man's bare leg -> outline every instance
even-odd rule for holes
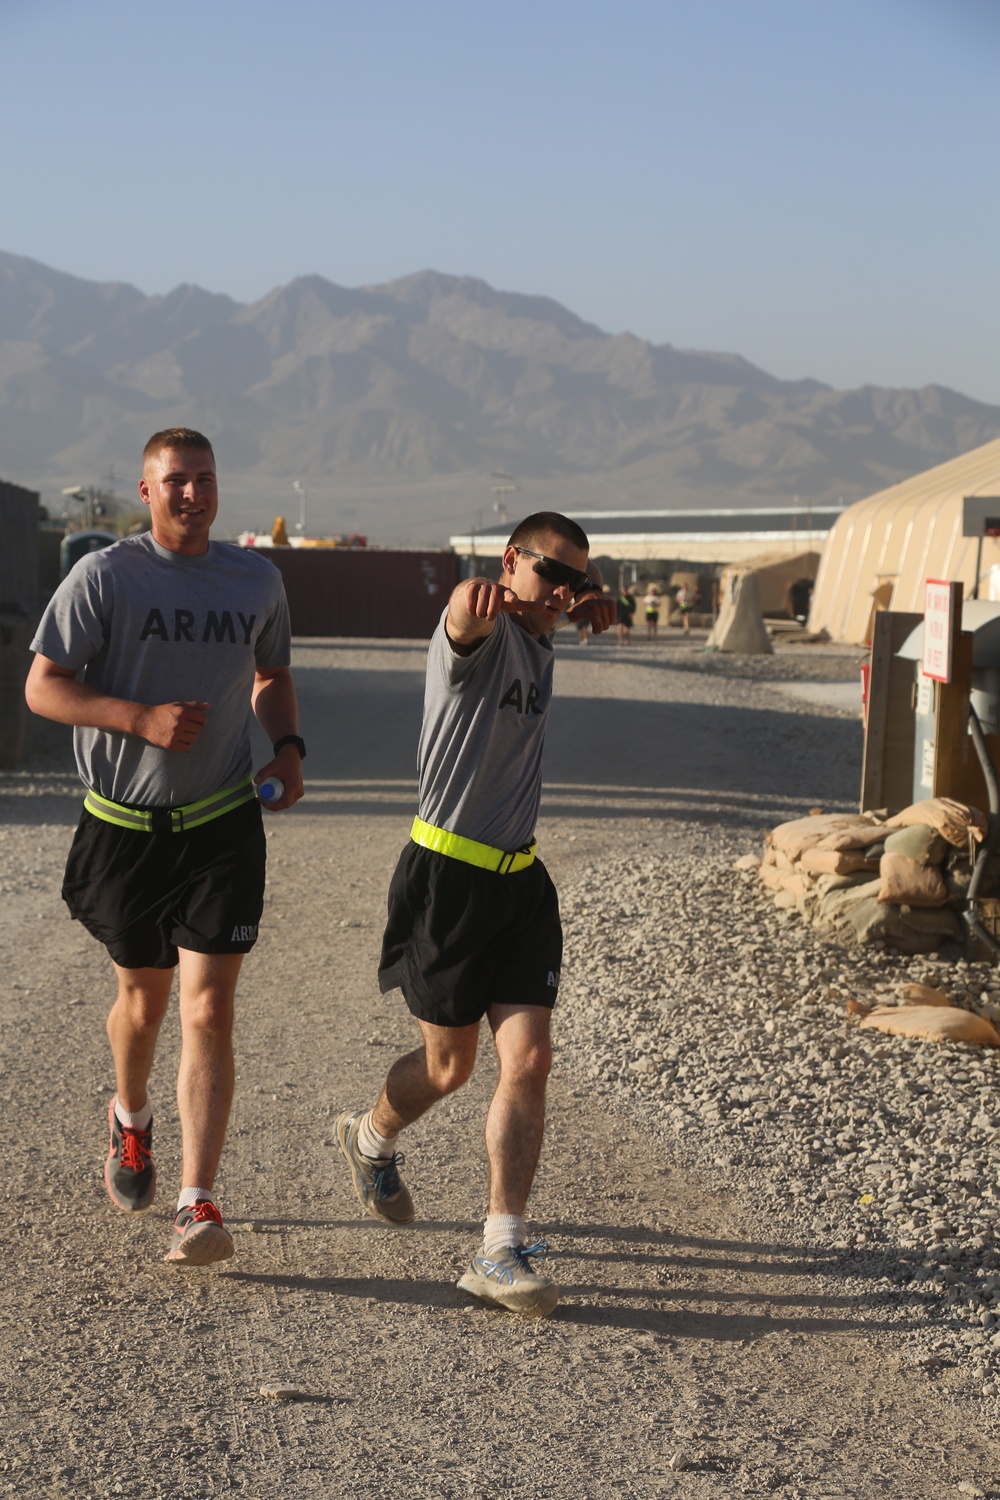
[[[550,1010],[540,1006],[494,1005],[488,1013],[500,1064],[500,1077],[487,1118],[486,1141],[490,1172],[490,1212],[523,1214],[534,1177],[544,1129],[545,1089],[551,1065]],[[442,1027],[419,1021],[425,1044],[395,1062],[372,1114],[372,1126],[381,1136],[392,1139],[441,1099],[461,1087],[473,1072],[480,1026]]]
[[[419,1024],[424,1045],[398,1059],[392,1066],[373,1112],[372,1124],[379,1134],[391,1139],[443,1098],[460,1088],[470,1077],[475,1062],[480,1028],[478,1023],[462,1027],[441,1027],[420,1020]]]
[[[550,1034],[551,1010],[540,1006],[493,1005],[488,1013],[500,1064],[500,1076],[487,1118],[486,1141],[489,1166],[489,1213],[524,1215],[540,1152],[544,1130],[546,1085],[552,1061]]]
[[[174,970],[149,968],[129,969],[115,964],[119,991],[107,1019],[107,1031],[112,1051],[116,1077],[116,1093],[109,1110],[109,1148],[104,1171],[105,1183],[111,1200],[125,1212],[141,1212],[150,1207],[155,1199],[156,1173],[151,1151],[152,1143],[151,1111],[148,1104],[148,1083],[158,1034],[167,1006]]]
[[[221,1157],[233,1095],[235,1072],[232,1040],[235,990],[243,958],[241,954],[209,955],[180,950],[180,1010],[182,1046],[177,1088],[183,1146],[182,1187],[212,1189]]]
[[[557,1285],[534,1266],[534,1259],[546,1252],[542,1246],[528,1246],[524,1234],[524,1215],[538,1160],[544,1127],[546,1081],[551,1067],[550,1009],[527,1006],[492,1006],[488,1014],[500,1063],[500,1078],[488,1113],[486,1139],[490,1173],[489,1212],[485,1227],[482,1254],[475,1256],[457,1285],[478,1299],[526,1317],[544,1317],[556,1307],[559,1294]]]
[[[478,1043],[479,1024],[457,1028],[443,1027],[420,1021],[423,1045],[398,1059],[391,1068],[373,1111],[341,1115],[336,1123],[340,1147],[351,1169],[354,1191],[365,1213],[397,1227],[411,1222],[415,1214],[409,1191],[399,1179],[398,1166],[402,1159],[395,1154],[395,1137],[441,1099],[463,1085],[473,1070]]]
[[[212,1192],[226,1133],[233,1094],[235,1073],[232,1043],[235,990],[244,955],[206,955],[180,949],[180,1009],[182,1044],[177,1090],[182,1133],[182,1188],[169,1251],[163,1259],[179,1267],[196,1267],[227,1259],[235,1252],[232,1237],[224,1225]]]
[[[114,964],[118,982],[118,994],[107,1019],[107,1030],[115,1065],[117,1098],[123,1109],[133,1113],[141,1110],[147,1101],[147,1088],[158,1035],[167,1007],[174,970],[153,968],[127,969]]]

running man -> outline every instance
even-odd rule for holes
[[[545,1090],[551,1064],[550,1021],[559,981],[562,936],[555,888],[535,851],[534,833],[540,800],[542,752],[552,687],[552,633],[560,615],[588,620],[597,635],[614,623],[615,605],[587,575],[589,541],[579,525],[556,513],[538,513],[518,525],[503,553],[500,582],[475,577],[455,588],[429,647],[423,725],[419,745],[419,811],[391,882],[378,983],[383,993],[399,987],[422,1035],[419,1047],[395,1061],[373,1110],[340,1116],[337,1135],[364,1211],[390,1224],[405,1225],[415,1216],[410,1194],[398,1175],[404,1158],[395,1147],[401,1131],[468,1080],[474,1067],[482,1018],[489,1024],[499,1061],[499,1080],[486,1120],[490,1197],[482,1247],[458,1285],[476,1297],[533,1318],[548,1314],[556,1304],[559,1289],[533,1265],[548,1247],[528,1242],[525,1214],[543,1137]]]
[[[153,1204],[156,1185],[148,1079],[175,972],[178,968],[182,1044],[177,1089],[183,1144],[182,1183],[167,1261],[183,1268],[227,1259],[235,1248],[212,1196],[235,1085],[232,1037],[235,988],[243,958],[256,942],[264,894],[265,836],[254,784],[274,774],[285,789],[268,807],[286,809],[302,796],[302,743],[291,674],[289,619],[281,575],[262,555],[209,540],[218,507],[216,465],[209,439],[189,428],[157,432],[145,446],[139,494],[150,512],[151,529],[82,558],[56,591],[37,630],[25,696],[33,712],[73,726],[77,767],[87,790],[61,890],[72,916],[108,949],[119,987],[107,1024],[118,1086],[108,1111],[110,1140],[104,1180],[113,1203],[126,1212],[145,1211]],[[273,742],[273,758],[251,776],[250,710]]]

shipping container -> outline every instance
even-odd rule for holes
[[[451,551],[395,551],[339,547],[294,548],[274,547],[262,551],[282,572],[290,609],[292,633],[297,636],[429,639],[458,579],[458,559]]]
[[[0,479],[0,534],[2,541],[0,548],[0,609],[28,614],[35,612],[38,604],[38,561],[39,493]]]

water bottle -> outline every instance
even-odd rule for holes
[[[285,788],[283,782],[276,776],[272,775],[264,779],[256,788],[257,796],[262,802],[271,803],[278,801],[283,797]]]

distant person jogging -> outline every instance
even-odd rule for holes
[[[616,615],[619,644],[630,644],[633,617],[637,606],[635,596],[622,584],[616,603]]]
[[[676,591],[675,602],[681,617],[684,634],[690,634],[690,617],[693,610],[700,597],[697,587],[692,583],[683,582]]]
[[[559,1289],[536,1266],[547,1246],[529,1242],[524,1217],[542,1142],[547,1078],[551,1066],[550,1021],[559,983],[562,937],[556,892],[535,850],[543,746],[552,690],[553,630],[564,611],[573,622],[586,618],[597,635],[613,624],[615,607],[588,575],[588,539],[580,527],[560,514],[532,514],[516,528],[504,551],[499,583],[478,577],[455,588],[428,652],[424,717],[418,752],[420,784],[418,813],[392,879],[379,973],[382,993],[399,988],[421,1031],[421,1045],[394,1063],[373,1110],[339,1117],[337,1134],[364,1211],[391,1224],[406,1224],[415,1216],[411,1195],[399,1177],[398,1135],[437,1102],[463,1085],[472,1074],[484,1015],[492,1033],[499,1062],[499,1079],[486,1120],[489,1202],[482,1246],[458,1284],[473,1296],[527,1316],[544,1316],[556,1305]]]
[[[167,1261],[183,1267],[227,1259],[235,1247],[212,1195],[234,1088],[232,1033],[235,989],[243,957],[256,943],[263,904],[266,843],[254,784],[273,774],[285,789],[269,806],[283,810],[302,797],[302,744],[291,673],[289,619],[281,575],[261,554],[209,540],[219,503],[215,461],[209,439],[189,428],[173,428],[153,434],[144,450],[140,497],[150,512],[151,529],[81,559],[53,596],[36,633],[26,698],[34,713],[74,726],[75,760],[87,791],[61,890],[72,915],[108,949],[119,987],[107,1024],[118,1086],[108,1110],[110,1140],[104,1179],[112,1203],[128,1213],[150,1208],[156,1189],[148,1079],[176,968],[179,972],[182,1043],[177,1088],[183,1146],[182,1183]],[[273,755],[253,778],[249,731],[251,710],[273,742]]]
[[[644,598],[644,606],[648,638],[656,638],[660,607],[660,595],[656,584],[650,585]]]

